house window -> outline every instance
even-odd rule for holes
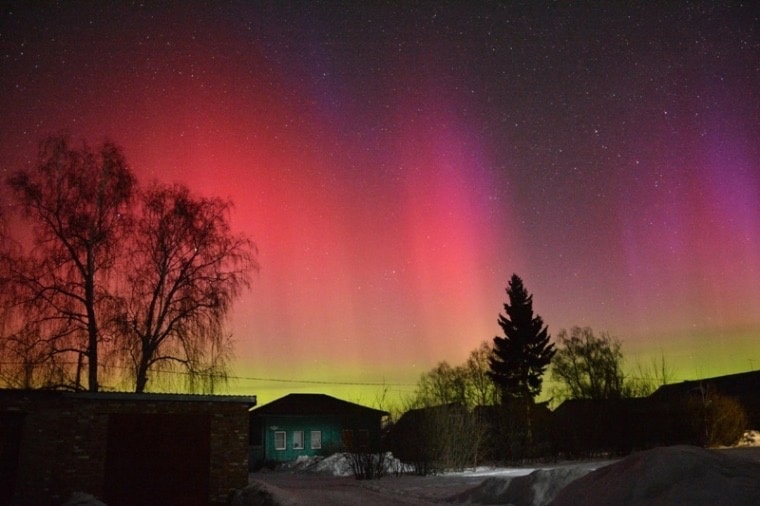
[[[310,436],[310,448],[314,450],[315,449],[322,449],[322,444],[321,431],[311,431]]]
[[[293,434],[293,445],[292,445],[294,450],[299,450],[304,449],[304,431],[294,431]]]
[[[353,430],[349,429],[344,429],[342,432],[342,440],[344,448],[350,451],[354,451],[354,435]]]
[[[274,444],[275,450],[286,450],[286,431],[274,431]]]
[[[363,450],[367,450],[369,447],[369,431],[365,429],[360,429],[357,433],[357,441],[359,449]]]

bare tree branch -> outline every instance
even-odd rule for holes
[[[2,266],[13,289],[12,301],[24,312],[6,316],[24,320],[15,335],[30,339],[33,333],[52,336],[47,350],[27,349],[26,353],[38,357],[29,363],[30,367],[45,362],[46,355],[52,362],[60,350],[77,349],[87,355],[88,389],[98,391],[98,347],[102,340],[101,332],[102,306],[109,297],[108,272],[113,266],[116,253],[129,221],[129,208],[136,182],[119,148],[107,141],[96,150],[84,145],[75,149],[66,135],[51,136],[41,143],[37,163],[31,170],[22,170],[11,176],[7,181],[27,223],[31,225],[32,247],[3,252],[6,259]],[[57,384],[68,383],[59,379],[73,373],[62,363],[51,380]],[[81,362],[80,354],[74,373],[78,379]],[[67,326],[72,330],[62,331],[60,327]]]
[[[136,391],[145,391],[149,373],[159,361],[188,374],[190,388],[197,388],[197,380],[206,381],[209,376],[224,378],[231,348],[224,326],[233,301],[241,291],[249,286],[251,273],[257,268],[254,245],[247,238],[233,234],[228,223],[229,202],[194,196],[183,185],[167,186],[155,184],[143,193],[141,212],[130,247],[127,282],[130,289],[125,301],[126,312],[123,317],[122,347],[133,368]]]

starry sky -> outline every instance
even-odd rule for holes
[[[318,391],[372,404],[382,383],[394,394],[410,391],[420,374],[443,360],[460,364],[481,341],[494,338],[510,274],[520,274],[551,334],[578,324],[608,331],[620,339],[630,365],[663,355],[681,380],[760,368],[760,7],[752,2],[624,4],[532,2],[158,2],[67,2],[4,2],[0,12],[0,167],[2,177],[34,161],[37,143],[48,134],[66,131],[95,145],[108,137],[121,145],[140,181],[182,181],[199,193],[229,198],[236,204],[232,226],[257,242],[261,267],[250,290],[236,304],[230,327],[237,344],[231,392],[257,394],[261,403],[294,391]]]

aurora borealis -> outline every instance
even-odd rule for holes
[[[234,391],[259,395],[260,403],[292,391],[320,391],[368,403],[378,388],[361,383],[410,384],[439,361],[463,362],[471,349],[496,335],[507,282],[513,271],[523,279],[551,333],[577,324],[607,331],[621,339],[630,363],[663,354],[681,380],[760,368],[760,9],[751,2],[628,5],[489,2],[474,3],[316,2],[164,2],[157,5],[128,2],[10,3],[0,9],[0,170],[3,177],[34,160],[38,141],[63,129],[94,144],[107,137],[120,144],[140,180],[184,181],[196,192],[230,198],[235,204],[234,227],[257,242],[261,267],[250,292],[237,303],[230,327],[237,342]],[[309,380],[325,384],[274,382],[262,379]]]

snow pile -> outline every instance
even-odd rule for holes
[[[278,470],[296,473],[312,473],[325,474],[333,476],[349,476],[352,474],[350,466],[347,459],[341,454],[337,453],[328,457],[314,456],[300,456],[295,460],[283,463],[278,466]]]
[[[62,506],[106,506],[104,503],[93,496],[92,495],[80,492],[74,492],[71,496]]]
[[[324,474],[334,476],[352,476],[353,472],[348,457],[342,453],[336,453],[327,457],[315,456],[299,456],[296,460],[284,463],[279,466],[280,470],[298,473],[311,473]],[[384,456],[383,466],[386,474],[396,474],[410,471],[411,469],[393,456],[391,452],[387,452]]]
[[[298,504],[296,500],[284,491],[274,486],[257,481],[255,481],[244,488],[237,490],[230,496],[229,501],[230,506],[294,506]]]
[[[469,490],[450,498],[448,502],[461,503],[490,504],[508,504],[516,506],[543,506],[549,503],[561,489],[571,482],[589,473],[592,469],[581,467],[564,467],[549,469],[538,469],[524,476],[508,477],[489,477],[481,484]]]
[[[594,471],[568,485],[555,498],[552,506],[577,505],[607,505],[626,506],[656,504],[665,505],[703,505],[730,504],[734,506],[757,505],[760,497],[760,463],[723,453],[687,446],[676,446],[655,449],[635,454],[619,462]]]
[[[350,476],[352,473],[348,460],[343,454],[336,453],[324,458],[317,457],[310,460],[314,461],[310,464],[306,463],[307,469],[320,474],[327,474],[333,476]]]
[[[751,447],[760,446],[760,431],[754,430],[747,430],[737,445],[737,446],[742,447]]]

